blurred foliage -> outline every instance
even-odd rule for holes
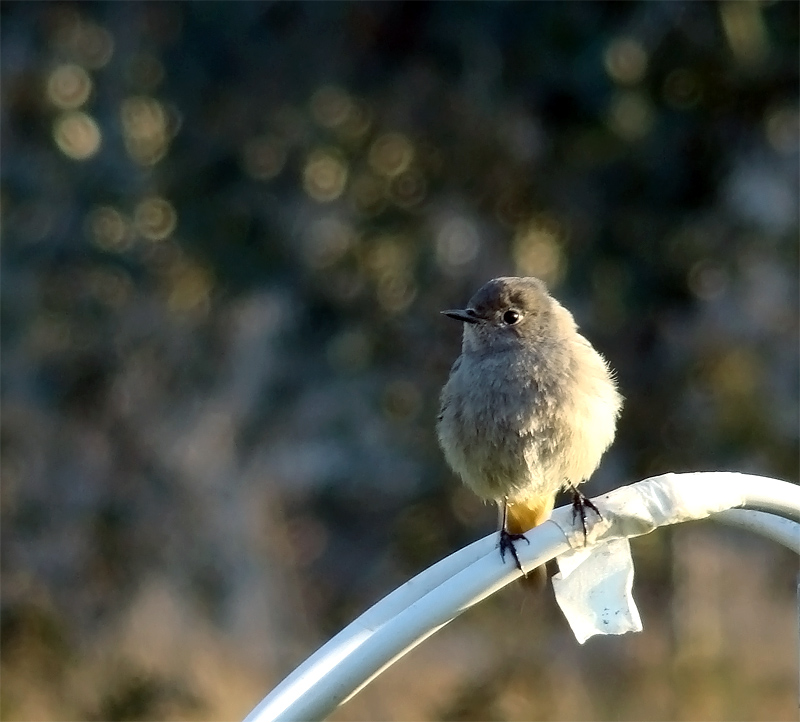
[[[241,716],[312,648],[409,575],[493,527],[494,517],[446,471],[433,433],[438,391],[458,350],[458,328],[439,317],[495,274],[533,274],[544,278],[617,370],[626,405],[617,442],[588,489],[593,494],[656,472],[725,468],[798,479],[798,4],[793,2],[32,3],[7,1],[0,6],[2,70],[2,552],[2,718],[220,718]],[[794,650],[772,650],[756,668],[740,661],[742,654],[761,660],[765,625],[792,618],[793,564],[756,544],[729,562],[775,586],[775,594],[752,599],[750,627],[724,599],[740,592],[718,572],[715,596],[694,631],[681,631],[688,604],[710,585],[702,550],[717,549],[714,536],[681,546],[681,531],[638,543],[640,593],[652,615],[639,639],[594,642],[578,652],[556,614],[522,618],[513,595],[475,611],[382,680],[384,703],[366,692],[342,711],[354,718],[524,719],[794,717]],[[713,619],[749,631],[738,648],[717,636],[687,663],[684,648]],[[472,655],[437,658],[437,650],[462,644]],[[611,665],[628,681],[608,683]],[[406,693],[391,703],[389,683]],[[462,672],[445,685],[448,668]]]

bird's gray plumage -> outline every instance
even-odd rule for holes
[[[496,278],[477,291],[463,311],[444,312],[464,322],[462,350],[443,389],[437,433],[447,461],[468,487],[484,499],[518,504],[552,494],[563,487],[576,485],[590,477],[613,438],[622,402],[609,367],[601,355],[579,334],[572,315],[551,296],[542,282],[535,278]]]

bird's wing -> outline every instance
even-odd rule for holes
[[[440,410],[437,418],[440,422],[443,418],[444,413],[447,407],[447,395],[446,393],[447,385],[444,385],[440,398]],[[458,356],[450,370],[450,379],[455,374],[460,366],[462,360],[462,356]]]

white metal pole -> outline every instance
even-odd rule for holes
[[[521,573],[511,564],[503,564],[496,550],[496,535],[491,535],[453,554],[398,588],[352,623],[279,684],[248,716],[244,722],[321,720],[392,663],[465,610],[517,578]],[[763,477],[727,472],[700,472],[688,474],[668,474],[625,487],[595,499],[604,514],[603,527],[595,541],[640,535],[664,525],[720,514],[720,521],[749,528],[796,549],[799,525],[752,512],[726,511],[734,507],[748,507],[800,520],[800,488],[793,484]],[[568,550],[579,532],[572,527],[571,508],[563,507],[553,512],[553,519],[525,534],[531,543],[518,546],[519,559],[527,571]]]
[[[728,525],[746,529],[759,534],[775,542],[784,546],[800,555],[800,524],[785,518],[764,512],[747,509],[729,509],[714,515],[711,519]]]

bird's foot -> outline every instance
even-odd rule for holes
[[[514,534],[510,533],[504,529],[500,529],[500,540],[499,544],[501,559],[504,561],[506,551],[510,552],[518,569],[524,573],[516,550],[514,542],[520,540],[524,540],[529,544],[531,543],[524,534]]]
[[[602,515],[593,502],[576,488],[572,486],[572,516],[573,524],[578,516],[580,519],[585,541],[587,540],[586,511],[587,508],[595,512],[598,518],[602,520]]]

